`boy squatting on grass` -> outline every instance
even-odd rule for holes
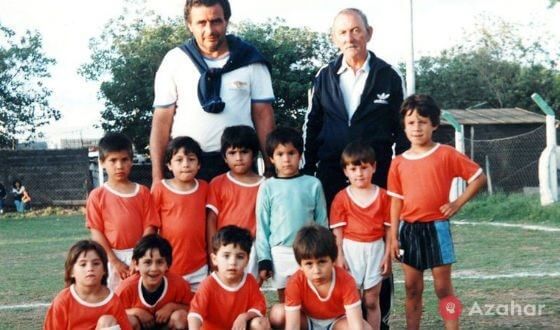
[[[220,229],[213,238],[212,243],[213,251],[211,255],[212,262],[217,269],[202,282],[191,303],[191,307],[188,316],[189,330],[208,329],[269,329],[270,325],[266,316],[266,301],[255,278],[245,271],[248,262],[252,244],[252,236],[248,230],[233,225],[229,225]]]
[[[327,228],[314,224],[302,227],[297,234],[292,247],[300,269],[290,277],[287,284],[285,294],[285,304],[280,303],[273,306],[270,313],[271,323],[274,318],[276,322],[275,327],[281,328],[285,324],[285,329],[289,330],[304,329],[331,329],[336,330],[349,329],[353,330],[372,329],[368,323],[362,318],[362,313],[360,296],[356,288],[356,284],[351,275],[344,269],[335,265],[338,251],[334,235]]]
[[[132,143],[128,137],[121,133],[108,133],[99,140],[99,154],[101,165],[107,172],[108,180],[104,185],[94,189],[88,196],[86,204],[86,226],[90,229],[92,239],[100,244],[106,251],[109,263],[108,268],[108,287],[113,290],[117,287],[121,280],[131,275],[133,271],[129,267],[132,255],[132,250],[142,236],[156,232],[160,224],[159,219],[155,211],[150,192],[147,187],[130,181],[129,176],[131,171],[133,154]]]
[[[195,178],[201,167],[200,162],[202,151],[198,143],[190,137],[183,136],[175,138],[168,143],[165,154],[166,165],[173,175],[172,179],[163,179],[158,182],[154,182],[152,189],[152,196],[156,211],[160,218],[161,226],[159,234],[170,242],[173,252],[173,264],[169,263],[170,272],[181,276],[190,283],[191,288],[194,292],[208,273],[206,243],[206,209],[208,185],[204,180],[199,180]]]
[[[255,130],[251,126],[239,125],[226,128],[221,137],[221,154],[230,170],[226,173],[214,178],[209,184],[207,227],[207,239],[210,243],[216,231],[227,225],[235,225],[250,231],[254,239],[256,232],[256,217],[255,212],[256,200],[259,187],[265,179],[254,172],[254,163],[259,151],[259,141]],[[246,270],[259,280],[258,276],[255,247],[253,243],[250,255],[249,262]],[[208,254],[212,254],[212,246],[208,243]]]
[[[303,147],[303,139],[297,130],[285,127],[279,127],[269,134],[266,141],[266,151],[276,170],[276,176],[265,180],[261,185],[258,192],[256,207],[257,224],[256,247],[258,261],[259,275],[262,281],[273,277],[273,286],[277,289],[279,301],[284,303],[284,290],[287,280],[298,268],[298,264],[294,256],[292,245],[298,230],[305,225],[313,222],[326,227],[327,223],[327,215],[326,204],[321,182],[315,177],[300,174],[299,168]]]
[[[330,212],[330,226],[336,238],[338,250],[337,266],[347,269],[352,275],[357,284],[358,290],[363,290],[362,302],[366,309],[367,320],[371,327],[377,330],[380,326],[381,318],[379,303],[379,297],[382,279],[391,273],[391,262],[388,225],[390,220],[390,199],[385,189],[372,184],[372,178],[376,168],[375,151],[368,145],[357,140],[347,145],[341,154],[341,165],[344,173],[350,182],[349,186],[338,192],[333,201]]]
[[[401,107],[401,114],[406,135],[411,143],[410,149],[395,158],[391,164],[388,179],[388,192],[392,196],[391,209],[391,255],[397,259],[401,258],[405,279],[406,298],[405,302],[407,329],[419,329],[422,312],[422,296],[424,285],[423,275],[425,270],[431,269],[436,294],[440,301],[444,298],[455,296],[451,279],[451,264],[455,262],[455,258],[449,219],[486,184],[486,178],[479,166],[467,157],[449,146],[436,143],[432,140],[432,135],[439,125],[441,110],[429,95],[412,95],[405,99]],[[466,189],[454,202],[449,202],[449,192],[454,177],[461,177],[469,183]],[[458,318],[444,319],[445,329],[458,329]],[[402,256],[399,249],[405,250]]]
[[[119,299],[106,285],[108,272],[107,265],[107,256],[102,246],[91,240],[82,240],[74,244],[69,250],[65,264],[65,288],[56,296],[47,312],[43,327],[45,330],[98,329],[115,330],[119,329],[126,330],[131,329],[124,308]]]
[[[116,291],[126,311],[130,323],[135,330],[157,328],[166,326],[170,329],[187,329],[187,317],[189,305],[193,295],[189,285],[181,276],[168,272],[172,263],[172,247],[166,239],[156,234],[152,234],[142,238],[133,249],[132,262],[138,273],[124,280],[119,286]]]

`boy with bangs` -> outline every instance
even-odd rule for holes
[[[213,238],[212,243],[213,251],[211,255],[212,262],[217,270],[204,280],[201,284],[193,299],[188,317],[189,330],[197,330],[201,328],[209,330],[232,329],[250,329],[259,330],[270,329],[270,325],[266,316],[266,301],[255,278],[244,270],[247,265],[252,244],[252,237],[248,230],[233,225],[229,225],[220,229]]]
[[[359,330],[372,328],[362,318],[361,303],[355,282],[350,274],[342,268],[335,265],[338,251],[334,235],[326,228],[316,225],[310,225],[304,227],[298,232],[293,245],[294,253],[300,269],[287,282],[285,304],[277,304],[273,306],[270,313],[271,323],[276,327],[282,327],[285,319],[285,329],[293,330],[298,329],[319,329],[323,330],[334,329],[339,330],[346,329]]]
[[[128,278],[121,283],[116,292],[126,310],[129,322],[135,330],[154,328],[160,328],[166,326],[170,329],[187,329],[187,314],[192,295],[189,284],[179,275],[168,273],[168,269],[172,264],[172,248],[168,241],[155,233],[144,237],[138,242],[133,251],[132,259],[138,273]]]
[[[256,223],[255,208],[258,189],[264,178],[254,172],[254,163],[259,151],[259,141],[255,131],[251,126],[239,125],[225,128],[221,138],[221,154],[230,170],[226,173],[214,178],[209,185],[207,225],[207,239],[209,243],[217,230],[227,225],[234,225],[250,230],[252,237],[255,237],[256,229]],[[247,269],[253,276],[258,277],[256,258],[253,244]],[[208,243],[208,254],[212,254],[212,246]]]
[[[170,141],[166,149],[165,160],[168,168],[174,176],[170,179],[163,179],[158,182],[154,182],[152,188],[152,195],[157,212],[161,220],[161,228],[159,234],[170,242],[173,250],[174,263],[170,267],[170,272],[182,276],[190,285],[192,290],[196,291],[201,281],[206,277],[208,272],[206,248],[206,209],[208,186],[206,182],[195,178],[201,166],[200,162],[202,151],[198,143],[191,137],[177,137]]]
[[[424,270],[431,269],[436,294],[441,304],[453,300],[457,303],[451,279],[451,265],[456,261],[454,251],[449,219],[486,184],[486,178],[479,166],[467,157],[450,146],[435,143],[432,139],[432,135],[439,125],[441,110],[429,95],[410,95],[401,105],[401,114],[406,135],[411,143],[410,149],[395,158],[391,164],[388,181],[388,191],[392,198],[391,209],[391,255],[401,260],[405,278],[406,300],[406,320],[408,329],[419,329],[422,312],[422,297],[424,285]],[[448,201],[452,181],[457,176],[467,181],[468,185],[465,191],[454,201]],[[458,315],[445,315],[444,322],[446,329],[458,329]]]
[[[258,259],[259,275],[262,281],[272,277],[274,286],[277,290],[279,301],[284,303],[284,290],[287,280],[299,267],[293,253],[292,245],[298,230],[312,222],[327,227],[327,213],[325,199],[321,183],[317,178],[299,173],[299,169],[303,148],[303,139],[296,129],[285,127],[279,127],[270,133],[266,142],[266,151],[276,170],[276,176],[265,180],[259,189],[256,206],[257,228],[256,248]]]
[[[95,189],[89,194],[86,205],[86,226],[90,229],[92,239],[100,244],[105,250],[109,260],[107,286],[113,291],[122,280],[131,275],[132,271],[129,267],[131,262],[132,250],[141,237],[148,234],[155,233],[160,224],[148,188],[142,185],[130,181],[129,176],[132,168],[133,150],[131,140],[125,135],[121,133],[107,133],[99,142],[99,156],[102,167],[106,170],[108,178],[107,182]]]
[[[338,249],[337,265],[349,270],[357,284],[358,289],[363,291],[362,300],[366,310],[368,323],[375,329],[380,327],[381,317],[379,299],[382,279],[391,273],[391,263],[389,237],[389,231],[386,227],[390,226],[390,199],[385,190],[371,182],[376,169],[375,151],[368,145],[358,140],[347,145],[343,151],[341,158],[341,165],[344,173],[350,182],[349,186],[342,190],[335,196],[330,211],[331,227],[336,238]]]

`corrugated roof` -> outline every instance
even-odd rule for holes
[[[546,117],[543,115],[519,108],[502,108],[498,109],[474,109],[470,110],[456,109],[445,110],[451,113],[460,124],[467,125],[485,125],[508,124],[520,124],[545,123]],[[443,118],[442,119],[442,124],[448,124]]]

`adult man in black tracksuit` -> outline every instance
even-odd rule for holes
[[[349,184],[340,166],[340,156],[345,146],[350,142],[359,139],[368,143],[374,148],[377,162],[373,182],[386,189],[388,171],[393,154],[393,144],[398,155],[410,146],[400,124],[399,108],[403,99],[403,81],[398,72],[388,64],[367,50],[367,42],[371,39],[373,30],[368,24],[366,16],[359,10],[350,8],[341,11],[335,18],[332,29],[332,40],[342,53],[340,56],[319,71],[313,85],[312,101],[304,127],[305,148],[304,152],[305,162],[304,172],[309,174],[314,173],[322,182],[327,202],[329,207],[336,193]],[[391,304],[392,278],[383,281],[380,297],[382,322],[382,328],[388,328],[388,318]]]

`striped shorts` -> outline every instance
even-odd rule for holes
[[[422,271],[443,265],[447,265],[456,262],[450,224],[448,220],[438,220],[431,222],[423,222],[409,223],[401,220],[399,231],[400,248],[404,250],[404,254],[402,258],[403,263]]]

